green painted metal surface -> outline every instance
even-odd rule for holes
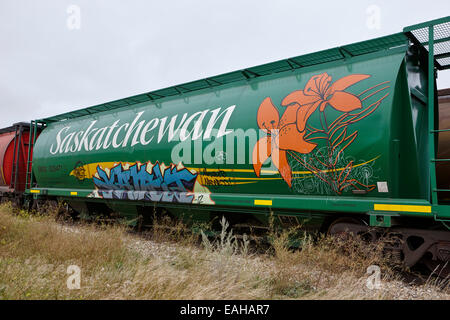
[[[401,202],[427,204],[429,185],[422,180],[428,165],[420,155],[416,141],[425,133],[419,129],[427,123],[427,114],[412,105],[407,76],[406,47],[394,49],[269,75],[218,87],[213,91],[206,89],[178,96],[161,99],[158,103],[142,102],[123,108],[48,124],[36,142],[33,163],[34,174],[39,188],[53,195],[128,200],[233,207],[243,207],[340,212],[370,212],[375,202]],[[257,150],[263,150],[268,140],[277,146],[256,162],[253,153]]]
[[[438,138],[437,134],[441,132],[445,132],[450,128],[438,128],[439,119],[435,79],[438,70],[444,70],[450,68],[450,16],[418,24],[404,28],[405,35],[418,47],[427,54],[426,64],[427,82],[427,94],[422,101],[426,104],[428,115],[428,126],[427,130],[428,136],[428,157],[431,163],[429,167],[430,174],[429,178],[431,193],[431,203],[437,207],[433,212],[437,221],[450,218],[450,210],[448,205],[438,205],[439,201],[438,193],[447,191],[444,189],[437,189],[436,176],[436,162],[448,162],[449,159],[437,159],[437,144]]]
[[[319,220],[328,214],[362,213],[371,215],[374,225],[376,216],[389,217],[394,214],[441,219],[450,218],[450,208],[438,204],[431,191],[436,182],[432,161],[434,150],[434,108],[427,108],[434,96],[434,79],[426,65],[427,54],[421,49],[406,45],[412,29],[402,33],[293,58],[188,83],[48,118],[37,122],[46,126],[36,142],[33,160],[33,179],[29,187],[35,196],[46,195],[81,201],[103,202],[130,215],[137,206],[151,206],[156,203],[175,211],[205,212],[202,220],[208,221],[208,212],[215,210],[251,214],[266,222],[271,212]],[[382,224],[391,225],[388,217]]]

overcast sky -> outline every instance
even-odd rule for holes
[[[450,14],[450,0],[367,1],[363,0],[343,1],[227,0],[170,1],[94,0],[77,1],[51,0],[0,0],[0,120],[0,128],[16,122],[45,117],[181,83],[337,46],[399,32],[405,26],[445,16]],[[450,71],[443,72],[437,84],[441,88],[450,87]]]

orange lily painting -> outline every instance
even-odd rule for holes
[[[350,87],[369,78],[367,74],[352,74],[333,81],[332,77],[325,72],[311,77],[307,82],[303,90],[297,90],[290,93],[281,101],[281,106],[284,110],[281,116],[279,110],[274,104],[270,97],[266,97],[260,105],[257,114],[257,125],[266,135],[255,144],[253,151],[253,165],[255,174],[259,177],[264,163],[270,158],[284,181],[291,189],[294,183],[303,194],[307,190],[318,192],[328,189],[328,193],[341,194],[346,191],[355,190],[362,192],[369,192],[375,189],[375,185],[370,183],[368,173],[372,174],[370,164],[365,163],[356,165],[351,157],[345,157],[345,150],[354,142],[358,135],[358,130],[351,131],[351,125],[362,120],[374,112],[389,94],[382,92],[388,88],[387,82],[380,83],[357,94],[345,91]],[[374,102],[366,106],[364,101],[380,92],[382,96]],[[291,170],[293,166],[310,173],[301,177],[295,177],[296,171]],[[308,121],[315,113],[319,120],[320,126],[315,127]],[[334,109],[334,118],[330,119],[327,108]]]

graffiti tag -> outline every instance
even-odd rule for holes
[[[178,169],[174,164],[162,170],[160,165],[157,161],[153,166],[151,163],[143,164],[137,163],[126,169],[120,163],[116,166],[107,171],[99,166],[97,168],[97,174],[93,178],[94,183],[98,191],[99,196],[105,199],[140,200],[149,201],[177,202],[182,203],[192,203],[194,199],[194,187],[198,174],[191,173],[187,168]]]

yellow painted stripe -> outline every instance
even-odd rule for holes
[[[272,206],[272,200],[254,200],[254,205],[261,205]]]
[[[71,192],[70,195],[72,196],[76,196],[79,194],[76,192]]]
[[[206,169],[207,172],[215,172],[219,171],[230,172],[235,172],[254,173],[254,169],[225,169],[203,168],[197,168],[191,167],[187,169],[198,171],[201,171]],[[365,165],[378,159],[381,156],[377,156],[377,157],[363,163],[351,166],[354,168]],[[292,174],[301,174],[310,175],[314,173],[319,173],[315,171],[314,172],[308,171],[293,171]],[[340,168],[327,170],[320,170],[320,172],[325,173],[332,172],[341,171],[345,169],[345,167]],[[278,171],[261,169],[261,173],[276,174],[280,172]]]
[[[408,205],[400,205],[380,204],[374,204],[374,210],[379,211],[391,211],[412,212],[416,212],[431,213],[431,206]]]
[[[104,169],[107,168],[111,168],[119,164],[121,162],[99,162],[97,163],[90,163],[75,169],[69,174],[75,177],[77,169],[84,169],[83,173],[84,175],[83,179],[91,179],[95,174],[97,170],[97,165]],[[235,173],[254,173],[254,169],[229,169],[225,168],[221,169],[208,168],[186,167],[187,169],[196,171],[201,173],[202,171],[211,172],[217,172],[219,171]],[[262,169],[260,174],[277,174],[280,172],[277,170],[272,170]],[[304,171],[293,171],[292,174],[311,175],[318,172]],[[376,157],[363,163],[358,164],[351,166],[354,168],[367,164],[374,161],[381,156]],[[345,167],[335,169],[327,170],[321,170],[320,172],[324,173],[333,172],[337,172],[341,171],[345,169]],[[126,164],[131,166],[135,164],[135,162],[122,162],[122,165]],[[268,179],[270,178],[260,178],[257,180]],[[275,179],[281,179],[280,177]]]
[[[253,181],[251,182],[233,182],[232,185],[236,185],[249,184],[257,183],[257,181]]]
[[[32,189],[31,188],[30,193],[39,194],[40,192],[40,190],[36,190]]]

